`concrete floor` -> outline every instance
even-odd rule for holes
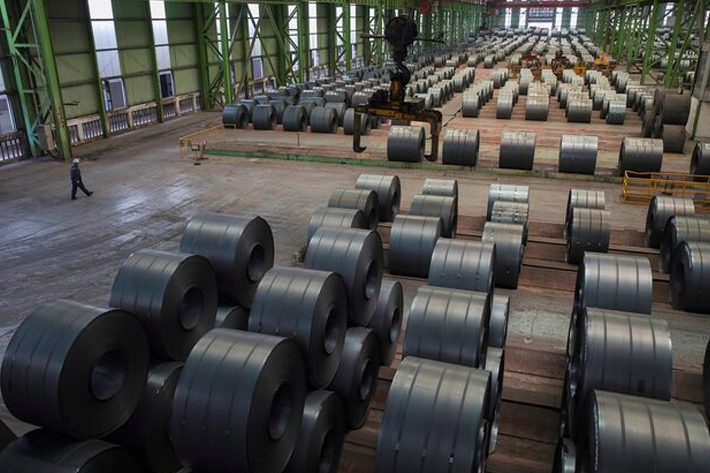
[[[403,206],[406,210],[426,177],[444,177],[447,173],[412,169],[386,170],[368,167],[210,156],[197,167],[189,155],[179,155],[177,138],[219,120],[216,114],[201,113],[122,136],[89,144],[75,150],[81,158],[85,184],[96,193],[90,198],[69,199],[68,164],[45,159],[31,160],[0,167],[0,316],[0,357],[18,323],[39,305],[62,297],[105,307],[118,266],[132,253],[142,248],[176,249],[187,222],[194,213],[203,210],[260,215],[270,223],[276,240],[276,265],[292,265],[304,244],[307,225],[315,209],[326,204],[329,195],[335,188],[352,188],[359,173],[398,173],[403,184]],[[636,232],[644,228],[646,208],[620,203],[620,184],[499,175],[492,173],[452,173],[460,182],[459,214],[473,216],[485,215],[488,186],[493,182],[525,184],[531,187],[531,221],[543,226],[563,223],[567,196],[571,187],[605,190],[614,230]],[[503,291],[513,296],[509,346],[524,349],[532,348],[562,353],[565,346],[572,294],[524,287],[516,291]],[[698,379],[710,330],[705,317],[678,313],[663,305],[653,313],[669,320],[673,334],[676,370],[690,371]],[[29,428],[11,418],[2,405],[0,414],[17,433]],[[405,281],[407,307],[421,282]],[[514,358],[506,368],[516,370]]]

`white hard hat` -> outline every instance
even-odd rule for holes
[[[74,158],[76,159],[73,159],[73,163],[75,164],[79,164],[80,160],[78,158]]]

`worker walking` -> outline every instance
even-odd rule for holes
[[[81,189],[87,196],[91,196],[94,193],[88,190],[87,190],[83,183],[81,173],[79,166],[79,159],[74,159],[72,164],[70,168],[70,179],[72,184],[71,199],[74,200],[76,199],[77,188]]]

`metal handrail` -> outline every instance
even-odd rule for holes
[[[642,173],[626,171],[623,178],[622,191],[622,202],[639,205],[647,205],[656,195],[667,195],[688,198],[694,201],[698,210],[710,210],[710,176],[706,176],[677,173]]]

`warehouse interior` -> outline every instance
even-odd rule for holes
[[[0,261],[0,473],[297,473],[448,473],[453,471],[507,473],[709,472],[710,468],[710,73],[710,0],[360,0],[354,1],[0,0]]]

